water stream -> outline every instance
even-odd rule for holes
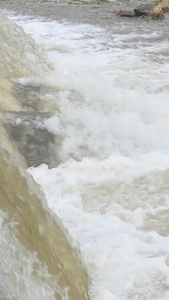
[[[59,298],[58,294],[63,292],[69,281],[70,292],[69,298],[74,300],[89,292],[90,298],[94,300],[169,300],[169,262],[168,241],[169,227],[168,223],[169,189],[169,68],[168,36],[169,14],[162,22],[144,18],[127,19],[117,18],[114,13],[121,8],[133,8],[142,1],[98,1],[16,1],[1,1],[1,8],[11,21],[21,26],[25,33],[19,31],[20,43],[16,33],[19,26],[12,33],[19,45],[10,54],[11,44],[7,43],[4,49],[10,49],[1,54],[4,73],[2,77],[2,94],[7,98],[7,102],[0,98],[0,105],[3,111],[15,111],[15,114],[3,114],[10,126],[7,130],[11,140],[15,141],[20,146],[29,140],[25,136],[31,136],[32,146],[28,148],[33,155],[33,164],[26,155],[28,147],[19,150],[26,159],[25,168],[29,166],[28,173],[32,175],[45,194],[49,206],[58,218],[56,223],[63,231],[62,238],[70,241],[77,249],[69,248],[70,257],[66,261],[59,251],[56,256],[62,261],[65,276],[58,288],[54,280],[45,279],[45,286],[38,283],[31,277],[31,283],[37,287],[37,299],[41,299],[41,287],[46,294],[44,299]],[[46,139],[40,144],[38,137],[43,131],[52,136],[52,149]],[[48,153],[43,162],[43,152],[36,152],[37,144],[44,147],[45,142]],[[54,226],[49,229],[51,236],[50,241],[56,239]],[[16,294],[12,294],[13,299],[28,299]],[[26,253],[31,260],[37,251],[34,247],[34,254]],[[19,111],[24,111],[30,118],[22,116]],[[42,259],[51,270],[46,261],[46,251]],[[74,256],[78,263],[73,270]],[[32,234],[36,240],[36,230],[32,229]],[[28,130],[22,130],[26,123]],[[58,272],[53,265],[52,272]],[[21,255],[25,250],[20,247]],[[3,58],[9,52],[8,59]],[[45,222],[37,218],[36,222]],[[65,293],[61,299],[67,299]],[[20,270],[15,272],[20,277]],[[75,297],[75,289],[79,290]],[[36,47],[32,39],[37,42]],[[17,52],[21,48],[23,53]],[[82,256],[80,260],[78,250]]]

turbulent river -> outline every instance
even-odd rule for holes
[[[169,300],[169,89],[169,59],[168,42],[169,14],[161,21],[136,18],[123,19],[115,16],[116,11],[127,8],[132,9],[142,1],[50,1],[0,0],[0,31],[0,126],[1,141],[0,152],[0,224],[1,228],[0,239],[0,299],[33,300],[70,300],[90,299],[95,300]]]

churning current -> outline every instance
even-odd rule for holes
[[[28,171],[41,186],[45,194],[49,206],[62,221],[81,253],[84,264],[91,279],[90,290],[91,300],[169,300],[169,136],[169,62],[168,37],[169,15],[165,15],[165,20],[157,21],[149,19],[123,19],[115,16],[116,10],[126,8],[133,9],[136,5],[135,1],[105,2],[68,2],[61,3],[44,1],[25,3],[2,1],[3,11],[15,22],[23,27],[24,31],[34,39],[40,47],[44,48],[53,69],[45,75],[28,76],[17,79],[17,83],[23,87],[29,87],[32,108],[36,99],[41,111],[53,113],[43,124],[56,138],[55,151],[57,164],[50,169],[45,163],[37,167],[31,167]]]

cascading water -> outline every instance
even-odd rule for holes
[[[20,9],[17,0],[11,4],[17,11],[39,15],[53,20],[28,17],[5,12],[45,49],[53,69],[46,75],[33,77],[27,74],[16,80],[14,89],[25,109],[50,113],[47,118],[37,121],[38,125],[54,136],[53,150],[57,158],[50,161],[50,168],[45,164],[27,170],[41,186],[45,194],[49,206],[63,222],[73,240],[77,242],[91,280],[89,292],[92,300],[169,300],[169,264],[168,241],[169,228],[168,224],[169,186],[169,131],[168,72],[169,60],[167,34],[169,19],[168,14],[163,21],[156,22],[149,19],[123,19],[115,17],[115,12],[121,5],[127,8],[126,1],[98,4],[94,1],[87,4],[79,1],[77,5],[72,3],[56,4],[60,1],[42,1],[25,3]],[[15,128],[22,123],[22,118],[16,118],[12,123]],[[128,1],[128,6],[134,7],[142,1]],[[87,278],[85,274],[85,281],[75,286],[83,285],[87,291]],[[50,285],[43,290],[53,291]]]

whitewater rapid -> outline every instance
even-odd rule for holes
[[[32,36],[46,51],[54,70],[45,77],[20,78],[18,82],[23,85],[40,86],[40,104],[43,111],[55,112],[55,115],[45,122],[45,126],[56,135],[58,142],[56,149],[56,154],[59,158],[60,164],[57,168],[49,169],[47,165],[42,165],[36,168],[32,167],[28,171],[41,186],[46,196],[49,206],[61,219],[82,254],[83,260],[91,279],[90,295],[93,300],[169,300],[169,258],[168,254],[169,232],[168,218],[169,192],[169,82],[168,72],[169,68],[168,43],[165,39],[161,41],[161,29],[154,31],[149,24],[147,29],[140,31],[141,25],[136,23],[135,28],[132,32],[125,29],[126,24],[121,23],[118,32],[89,24],[77,24],[66,21],[59,22],[12,15],[10,12],[10,17],[24,28],[25,32]]]

